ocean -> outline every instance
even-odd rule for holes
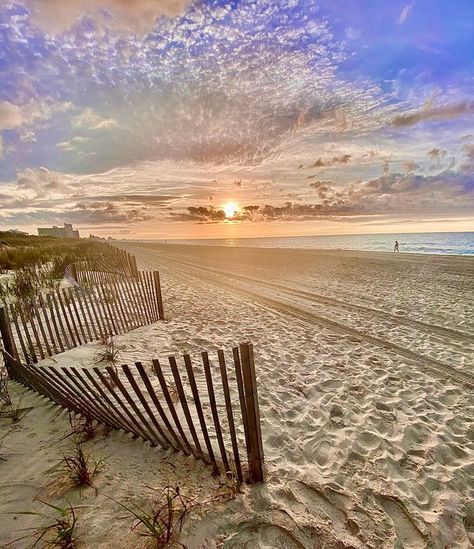
[[[449,233],[438,233],[377,234],[363,235],[333,235],[251,238],[223,239],[209,239],[169,240],[170,243],[194,245],[205,245],[235,247],[280,248],[351,250],[389,252],[393,252],[394,242],[398,240],[400,247],[400,252],[411,253],[458,255],[474,256],[474,232],[457,232]]]

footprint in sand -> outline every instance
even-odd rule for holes
[[[378,495],[377,499],[383,509],[393,522],[397,537],[399,543],[394,545],[394,547],[408,549],[426,548],[427,544],[427,537],[421,532],[405,509],[394,497],[382,495]]]
[[[287,549],[305,549],[305,545],[298,541],[291,532],[275,524],[264,523],[258,524],[248,524],[244,526],[236,536],[226,542],[227,549],[239,549],[243,547],[254,548],[275,548],[279,547]]]
[[[336,427],[343,427],[344,425],[343,412],[341,407],[337,405],[333,405],[330,411],[330,420],[332,424]]]

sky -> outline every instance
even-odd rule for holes
[[[470,0],[224,0],[0,0],[0,230],[16,228],[36,233],[36,227],[73,223],[82,233],[121,238],[195,238],[474,230],[474,2]],[[225,215],[229,202],[238,205],[233,216]]]

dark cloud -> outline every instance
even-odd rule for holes
[[[333,157],[329,159],[324,160],[320,158],[308,167],[308,169],[326,167],[330,167],[338,165],[347,165],[352,157],[350,154],[344,154],[342,155]]]
[[[328,193],[333,192],[333,183],[330,181],[315,181],[311,183],[310,184],[310,188],[311,187],[317,191],[318,196],[322,199],[328,198],[327,197]]]
[[[154,205],[159,206],[166,205],[166,203],[179,197],[179,195],[174,196],[170,195],[149,195],[127,194],[123,194],[119,195],[104,195],[94,196],[94,201],[118,202],[130,205],[134,204],[139,205],[141,204],[150,206]]]
[[[85,202],[77,204],[71,209],[64,213],[70,219],[77,223],[115,223],[126,222],[135,223],[149,220],[154,217],[147,213],[146,208],[135,209],[137,208],[127,209],[121,208],[117,205],[111,202],[105,203],[99,202]]]
[[[404,169],[406,173],[410,173],[419,169],[420,167],[418,164],[412,161],[408,161],[403,164],[403,169]]]
[[[445,156],[446,156],[447,152],[447,151],[442,149],[438,147],[436,147],[427,152],[427,154],[431,159],[434,162],[439,163],[440,159]]]
[[[406,127],[411,126],[426,120],[435,120],[450,119],[458,117],[464,114],[470,114],[474,113],[474,101],[462,101],[451,105],[446,105],[427,108],[410,114],[400,115],[392,119],[391,125],[395,127]]]

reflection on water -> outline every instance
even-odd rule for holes
[[[176,240],[168,242],[193,245],[206,245],[232,247],[287,248],[351,250],[393,252],[394,242],[398,240],[401,252],[416,253],[474,255],[474,232],[455,233],[420,233],[398,234],[353,235],[284,237],[212,239]]]

